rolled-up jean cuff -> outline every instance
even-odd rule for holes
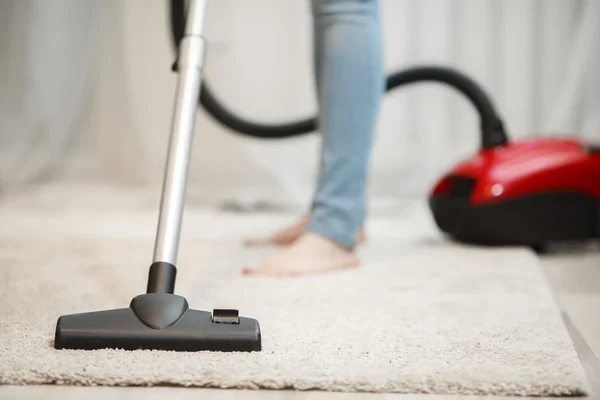
[[[308,224],[305,229],[308,232],[314,233],[326,238],[346,248],[353,248],[356,244],[356,232],[347,231],[347,234],[341,234],[329,228],[324,224],[320,223],[318,220],[312,219]]]

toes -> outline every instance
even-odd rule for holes
[[[257,275],[259,272],[260,274],[261,269],[257,267],[246,267],[242,269],[242,273],[245,275]]]
[[[250,238],[244,241],[244,245],[249,247],[275,245],[276,246],[287,246],[292,244],[301,236],[308,221],[308,217],[303,217],[301,220],[292,225],[280,230],[269,236],[261,237],[256,237]]]
[[[249,238],[244,241],[244,245],[248,247],[252,247],[268,245],[272,242],[272,238],[268,237],[256,237],[252,238]]]
[[[247,276],[265,276],[276,277],[297,276],[302,275],[301,271],[296,271],[292,269],[282,267],[282,265],[277,265],[273,263],[266,263],[253,267],[249,267],[243,268],[242,273]]]
[[[292,244],[296,240],[299,235],[291,234],[279,234],[268,237],[260,237],[250,238],[244,241],[244,245],[248,247],[269,246],[286,246]]]
[[[247,267],[243,268],[242,273],[245,275],[251,276],[266,275],[272,275],[272,269],[269,263],[264,263],[253,267]]]

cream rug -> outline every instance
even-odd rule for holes
[[[97,351],[57,351],[51,346],[56,319],[62,314],[127,306],[132,297],[144,291],[152,252],[156,218],[155,203],[142,205],[146,200],[118,202],[94,195],[96,207],[68,206],[68,201],[7,202],[0,210],[0,384],[145,385],[175,385],[230,388],[250,388],[417,393],[540,396],[584,395],[588,389],[584,373],[535,254],[519,249],[488,250],[448,244],[427,233],[431,226],[425,214],[413,213],[392,218],[371,220],[371,242],[362,252],[362,268],[330,275],[295,279],[241,278],[239,269],[273,249],[249,250],[240,246],[240,238],[249,233],[266,232],[294,218],[286,215],[238,215],[188,208],[181,247],[176,292],[187,297],[192,308],[233,307],[261,322],[264,351],[250,354]]]

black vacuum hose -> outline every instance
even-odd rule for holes
[[[498,115],[490,99],[479,85],[473,80],[464,74],[454,69],[438,66],[419,66],[393,73],[387,77],[386,91],[405,85],[419,82],[430,81],[444,83],[456,89],[468,98],[477,110],[481,121],[481,148],[490,148],[506,144],[508,140],[502,121]],[[266,124],[248,121],[234,114],[221,104],[213,94],[207,82],[203,80],[199,102],[207,112],[219,122],[232,130],[245,136],[264,139],[276,139],[297,136],[315,132],[317,128],[317,117],[308,118],[294,122],[278,124]],[[172,39],[176,49],[183,37],[185,24],[185,0],[170,0],[170,15]],[[172,68],[176,69],[176,62]]]

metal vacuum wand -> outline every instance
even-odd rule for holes
[[[169,263],[176,266],[188,175],[196,118],[198,98],[200,94],[206,43],[203,35],[208,13],[208,0],[190,0],[188,6],[185,33],[179,45],[178,68],[178,76],[168,155],[165,170],[154,253],[153,262]]]

